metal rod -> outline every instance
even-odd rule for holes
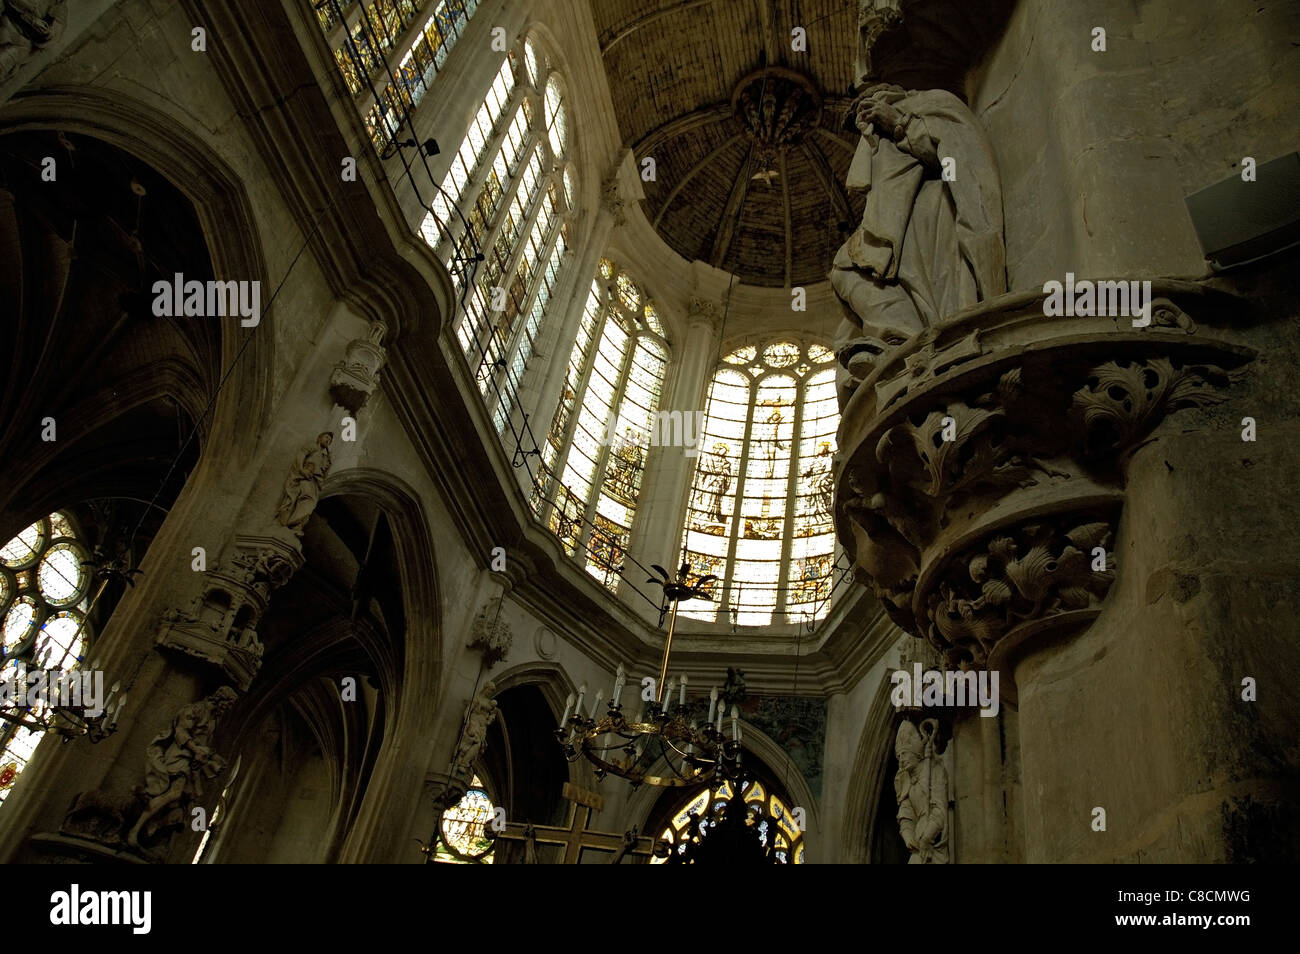
[[[666,636],[665,647],[661,666],[660,677],[656,689],[656,704],[662,704],[664,688],[669,661],[669,657],[679,603],[680,599],[673,599],[672,608],[669,619],[669,624]]]

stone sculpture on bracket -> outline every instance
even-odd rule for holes
[[[126,836],[127,845],[140,848],[140,837],[154,838],[164,830],[181,825],[188,819],[188,807],[203,794],[203,779],[212,779],[225,770],[225,760],[212,749],[212,738],[217,724],[238,698],[233,689],[223,686],[207,697],[184,707],[175,716],[169,729],[157,735],[146,751],[146,776],[144,789],[149,798],[147,805]]]
[[[897,818],[902,838],[910,853],[909,864],[947,864],[950,860],[948,841],[948,775],[936,747],[938,724],[935,719],[923,719],[919,727],[908,720],[903,720],[897,729],[895,751],[899,765],[894,784],[898,807]]]
[[[468,705],[464,727],[453,762],[451,773],[453,779],[469,778],[474,762],[482,752],[486,744],[488,729],[498,714],[498,705],[492,697],[495,692],[495,685],[490,681],[486,681],[475,698]]]
[[[191,806],[202,796],[204,779],[213,779],[225,770],[225,759],[214,751],[211,744],[217,724],[238,698],[233,688],[222,686],[207,697],[180,708],[167,730],[157,735],[146,750],[145,784],[135,786],[128,795],[95,790],[79,794],[66,814],[60,830],[62,834],[94,842],[115,850],[124,848],[152,859],[164,852],[172,831],[188,822]]]
[[[960,310],[1006,292],[1001,190],[993,152],[979,121],[955,95],[943,90],[907,91],[896,85],[877,83],[864,89],[850,108],[850,116],[862,134],[845,183],[849,192],[866,193],[862,221],[836,253],[830,275],[831,285],[841,301],[844,318],[836,338],[842,403],[857,388],[882,354]]]
[[[283,494],[275,515],[277,522],[302,537],[305,526],[318,503],[323,483],[331,467],[330,445],[333,439],[333,432],[321,432],[314,445],[308,446],[299,451],[286,479]]]

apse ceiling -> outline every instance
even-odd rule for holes
[[[843,129],[856,50],[857,3],[842,0],[593,0],[592,7],[621,135],[640,163],[646,156],[655,158],[656,180],[644,182],[646,216],[668,245],[688,260],[699,259],[737,275],[738,281],[763,286],[807,285],[823,281],[844,232],[861,214],[860,202],[847,197],[842,187],[857,140],[857,131]],[[806,29],[807,52],[791,50],[792,29]]]

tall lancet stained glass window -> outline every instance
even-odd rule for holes
[[[432,87],[433,80],[479,5],[478,0],[311,0],[316,17],[376,149],[383,150],[399,131],[405,112],[417,106]]]
[[[701,447],[692,482],[684,545],[696,573],[717,575],[724,583],[714,588],[721,604],[683,603],[681,613],[697,619],[714,619],[721,605],[725,620],[741,625],[795,624],[826,615],[835,545],[831,516],[833,490],[831,464],[838,421],[833,353],[820,344],[784,338],[741,347],[727,355],[713,377],[708,397]]]
[[[90,557],[67,513],[57,512],[35,522],[0,548],[0,622],[5,660],[0,670],[0,678],[9,679],[20,663],[10,657],[47,642],[49,658],[44,660],[46,669],[71,670],[79,664],[89,635],[83,621],[90,601],[91,571],[84,563]],[[6,721],[0,722],[0,802],[6,797],[31,758],[44,733]],[[31,708],[34,715],[41,715],[47,703],[37,701]]]
[[[670,350],[656,307],[641,286],[612,262],[603,258],[591,287],[567,369],[560,400],[542,449],[542,468],[533,499],[534,508],[563,543],[567,552],[580,558],[587,570],[611,590],[616,589],[640,496],[646,458],[654,428]]]
[[[456,332],[482,396],[492,412],[498,431],[504,431],[516,406],[526,367],[534,354],[541,323],[556,290],[571,239],[571,212],[577,191],[577,176],[569,157],[569,130],[565,108],[565,84],[540,45],[526,38],[505,58],[460,146],[420,231],[450,269],[457,303]]]

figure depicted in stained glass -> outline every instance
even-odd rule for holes
[[[713,453],[706,454],[701,461],[702,478],[698,493],[702,510],[710,520],[723,523],[727,517],[723,511],[724,504],[733,483],[733,464],[730,459],[728,446],[722,442],[714,445]]]
[[[770,409],[763,422],[764,433],[757,442],[759,448],[758,453],[754,455],[766,461],[765,473],[766,479],[772,479],[775,474],[776,461],[779,453],[789,450],[789,442],[780,440],[780,429],[784,419],[784,409],[788,402],[779,399],[763,401],[762,406]]]
[[[811,516],[829,518],[832,511],[834,491],[834,482],[831,464],[831,444],[823,440],[818,447],[818,453],[801,475],[806,489],[811,492],[810,503]]]
[[[638,492],[641,469],[643,465],[645,452],[630,428],[625,428],[623,433],[617,437],[615,445],[611,450],[610,459],[607,473],[607,490],[613,496],[626,503],[634,503]]]

